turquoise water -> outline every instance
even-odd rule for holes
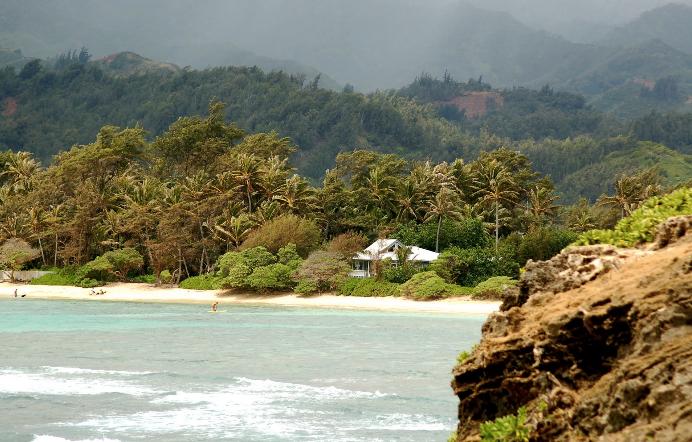
[[[209,315],[207,306],[24,300],[0,300],[0,441],[201,441],[214,440],[269,441],[283,440],[334,441],[445,441],[455,423],[456,400],[449,386],[452,364],[460,351],[468,349],[479,340],[483,317],[264,307],[229,307],[226,314]]]

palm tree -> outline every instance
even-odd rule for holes
[[[246,214],[240,214],[242,215],[232,217],[224,222],[214,226],[216,231],[224,235],[231,243],[236,251],[250,233],[254,224]]]
[[[236,158],[235,166],[230,172],[230,173],[237,185],[237,188],[243,192],[247,199],[249,213],[253,211],[253,197],[257,191],[261,178],[259,163],[258,159],[254,155],[248,154],[239,154]]]
[[[633,174],[619,176],[615,183],[615,192],[613,196],[603,195],[598,199],[597,204],[603,206],[608,206],[618,208],[622,218],[629,215],[633,211],[638,208],[641,203],[647,199],[660,193],[661,189],[659,173],[657,168],[649,168]]]
[[[33,177],[40,169],[39,163],[34,159],[30,153],[26,152],[19,152],[12,155],[6,165],[6,169],[0,173],[0,177],[7,177],[11,190],[17,193],[31,190]]]
[[[273,199],[279,202],[289,213],[298,214],[304,214],[310,212],[315,206],[316,197],[314,189],[310,186],[306,180],[297,175],[293,176],[285,180],[284,184],[278,189]]]
[[[481,203],[493,206],[495,215],[495,248],[497,253],[499,241],[499,217],[500,207],[503,203],[514,204],[518,198],[519,194],[516,183],[511,174],[505,167],[495,160],[486,163],[482,164],[477,177],[473,180],[476,191],[474,195],[479,197]]]
[[[558,209],[558,206],[553,203],[559,198],[551,189],[545,186],[536,186],[530,190],[528,196],[528,204],[527,211],[533,223],[540,224],[547,218],[553,217]]]
[[[437,222],[436,247],[435,251],[439,253],[439,239],[442,222],[444,218],[451,218],[458,219],[464,216],[458,210],[460,203],[458,195],[454,191],[447,187],[441,187],[434,199],[430,201],[426,221],[437,218]]]

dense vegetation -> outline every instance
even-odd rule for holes
[[[612,192],[613,175],[630,171],[646,165],[658,165],[667,186],[685,182],[692,176],[688,119],[685,114],[653,114],[626,125],[589,108],[582,96],[552,90],[549,86],[537,91],[522,89],[494,91],[482,79],[458,82],[448,75],[439,80],[424,74],[402,91],[362,95],[349,90],[339,93],[319,88],[319,77],[311,81],[280,73],[265,73],[255,68],[220,68],[202,71],[154,69],[150,62],[134,67],[129,53],[122,72],[111,65],[107,74],[103,62],[91,62],[87,51],[65,53],[52,61],[53,68],[34,60],[18,71],[8,68],[0,71],[0,147],[30,151],[46,165],[59,152],[72,145],[88,143],[105,124],[144,128],[147,142],[164,132],[180,115],[199,115],[213,96],[228,102],[225,114],[247,132],[275,132],[291,138],[298,148],[289,161],[314,184],[323,178],[325,169],[332,168],[337,154],[357,148],[396,153],[411,160],[453,161],[458,158],[473,159],[481,152],[506,147],[526,153],[537,171],[550,176],[565,202],[574,202],[582,195],[594,202],[602,192]],[[469,118],[447,101],[469,92],[492,93],[503,100],[501,105],[490,106],[487,113],[477,118]],[[639,138],[665,144],[678,151],[659,145],[640,145]]]
[[[290,140],[271,133],[247,134],[235,124],[225,122],[224,104],[212,101],[207,117],[182,117],[151,142],[141,128],[102,127],[95,141],[59,154],[51,165],[43,169],[30,153],[6,151],[0,155],[0,234],[2,265],[16,269],[24,265],[71,268],[51,278],[89,287],[107,281],[143,280],[180,281],[188,288],[219,288],[263,291],[295,289],[302,293],[340,290],[343,294],[394,293],[421,299],[432,299],[464,293],[484,296],[511,282],[527,259],[546,259],[574,240],[577,233],[596,227],[610,227],[620,217],[630,214],[646,199],[663,191],[657,171],[651,168],[616,180],[617,194],[602,197],[596,207],[583,200],[570,207],[559,207],[551,180],[534,171],[528,156],[507,148],[481,152],[476,160],[447,162],[409,161],[397,155],[360,150],[338,154],[335,167],[327,171],[320,186],[314,186],[292,169],[287,160],[297,149]],[[378,237],[397,237],[406,244],[428,247],[443,253],[429,270],[408,262],[404,252],[397,266],[386,260],[373,264],[377,279],[363,282],[347,280],[350,256]]]

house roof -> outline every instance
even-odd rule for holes
[[[401,242],[395,239],[380,239],[373,243],[362,252],[355,255],[354,259],[360,260],[371,261],[377,259],[381,260],[390,259],[393,261],[399,261],[395,250],[399,247],[404,246]],[[434,261],[438,258],[439,254],[435,252],[411,245],[409,254],[407,259],[410,261],[425,262],[430,262]]]

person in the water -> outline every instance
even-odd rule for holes
[[[216,312],[217,310],[218,302],[214,302],[211,307],[212,309],[212,311]]]

